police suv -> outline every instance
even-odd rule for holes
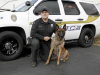
[[[88,47],[92,45],[94,37],[100,35],[100,19],[98,10],[96,6],[92,3],[85,2],[81,1],[69,0],[30,0],[32,1],[28,1],[21,4],[13,10],[11,11],[9,11],[5,9],[2,9],[4,10],[0,12],[0,58],[3,60],[11,60],[16,58],[22,53],[23,49],[24,46],[28,44],[27,38],[30,36],[31,26],[32,28],[32,23],[37,19],[41,17],[39,13],[39,7],[43,7],[46,6],[49,12],[49,18],[56,22],[56,24],[57,24],[62,28],[65,23],[67,25],[65,38],[66,42],[67,43],[74,42],[78,42],[79,45],[83,47]],[[1,8],[0,10],[2,10]]]

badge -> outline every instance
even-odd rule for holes
[[[53,24],[51,24],[51,27],[53,27]]]

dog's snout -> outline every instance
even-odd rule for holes
[[[64,30],[63,29],[59,29],[58,34],[58,36],[60,40],[64,38],[65,34]]]
[[[63,34],[61,34],[61,37],[63,37]]]

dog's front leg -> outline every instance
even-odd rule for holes
[[[51,47],[48,58],[46,63],[44,64],[47,65],[48,65],[48,64],[50,60],[51,55],[53,50],[53,47]]]
[[[60,64],[60,60],[61,52],[61,47],[59,45],[59,53],[57,62],[57,66],[61,65]]]

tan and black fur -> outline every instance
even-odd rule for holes
[[[63,60],[64,63],[68,58],[69,57],[69,53],[67,49],[66,51],[64,47],[62,48],[60,45],[64,42],[64,38],[66,29],[66,25],[63,26],[63,28],[59,28],[58,24],[57,26],[56,24],[56,30],[57,30],[54,37],[53,36],[53,40],[52,40],[49,54],[47,61],[45,64],[45,65],[49,65],[48,64],[50,60],[50,58],[53,51],[54,53],[56,56],[56,57],[51,58],[51,60],[53,60],[57,59],[57,66],[61,65],[60,64],[60,60]]]

